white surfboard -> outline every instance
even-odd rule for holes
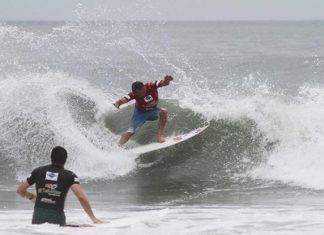
[[[135,154],[141,155],[142,154],[151,152],[169,147],[185,141],[199,134],[209,127],[208,126],[210,125],[206,125],[206,126],[193,130],[188,133],[172,137],[168,137],[166,138],[164,143],[153,143],[129,149],[129,151]]]

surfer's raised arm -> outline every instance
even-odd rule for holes
[[[173,79],[173,77],[169,75],[166,75],[163,80],[160,81],[158,86],[160,87],[167,86],[168,86]]]

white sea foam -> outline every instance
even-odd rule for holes
[[[112,108],[109,101],[111,98],[104,94],[99,90],[89,85],[86,81],[74,80],[65,74],[59,73],[47,73],[43,74],[32,74],[16,75],[0,81],[1,122],[2,134],[1,139],[7,143],[4,147],[4,151],[8,150],[8,157],[19,159],[20,165],[34,165],[49,162],[49,151],[53,144],[64,145],[67,149],[70,157],[67,167],[73,170],[77,170],[81,177],[88,178],[112,178],[117,176],[124,175],[131,171],[135,167],[134,156],[130,156],[124,151],[118,148],[116,144],[118,137],[101,127],[99,123],[95,123],[89,129],[81,128],[77,120],[73,118],[67,104],[66,94],[74,94],[80,97],[85,97],[96,104],[96,110],[93,112],[102,113],[109,112]],[[27,171],[18,172],[18,177],[26,177]],[[35,153],[26,153],[25,147]]]
[[[297,206],[293,207],[280,205],[271,207],[261,206],[244,207],[236,206],[190,206],[174,207],[170,208],[166,207],[139,207],[119,209],[120,210],[112,209],[97,212],[98,217],[111,221],[111,223],[99,225],[89,228],[66,228],[51,224],[35,225],[30,224],[32,214],[30,210],[19,210],[1,211],[0,216],[0,224],[1,222],[0,234],[108,234],[206,234],[286,234],[323,234],[324,228],[322,221],[322,208],[314,208],[303,206]],[[67,210],[67,222],[73,224],[81,224],[90,223],[89,219],[79,210]]]
[[[205,88],[201,89],[193,88],[192,84],[180,88],[171,98],[180,99],[180,104],[185,107],[200,113],[210,120],[226,119],[229,120],[239,120],[247,118],[252,120],[256,123],[257,127],[265,136],[265,141],[276,143],[274,151],[268,156],[266,161],[260,166],[245,175],[260,179],[271,180],[279,180],[286,183],[317,189],[324,189],[324,175],[323,171],[324,163],[324,147],[323,143],[324,139],[324,87],[312,87],[308,86],[300,87],[298,95],[288,96],[278,92],[274,92],[266,83],[259,83],[251,76],[246,79],[246,84],[240,88],[243,90],[248,89],[249,91],[244,94],[231,93],[229,88],[225,93],[221,91],[218,93]],[[181,98],[176,94],[182,94]],[[266,156],[270,153],[264,152]]]

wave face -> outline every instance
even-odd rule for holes
[[[0,139],[0,169],[3,176],[1,184],[25,177],[31,169],[39,165],[48,163],[51,148],[56,145],[64,145],[70,154],[67,167],[77,172],[80,177],[88,181],[101,181],[136,180],[154,188],[153,182],[161,188],[179,188],[189,193],[239,186],[248,187],[275,183],[324,190],[323,172],[324,156],[324,89],[321,79],[323,75],[324,53],[320,46],[323,42],[323,25],[303,26],[316,41],[310,42],[298,37],[304,31],[292,23],[280,25],[269,23],[261,26],[253,23],[178,23],[128,22],[79,21],[66,23],[0,23],[0,124],[2,132]],[[128,92],[131,82],[135,80],[148,81],[158,79],[166,72],[174,75],[176,81],[169,87],[161,89],[161,106],[169,110],[169,119],[165,135],[183,133],[209,121],[210,126],[205,132],[191,140],[174,147],[139,157],[130,155],[127,151],[119,148],[116,143],[121,133],[126,130],[132,111],[132,105],[117,113],[110,103]],[[156,132],[156,122],[150,122],[129,143],[128,147],[151,142]],[[258,27],[269,29],[258,33],[263,44],[252,35]],[[227,42],[233,37],[239,39],[232,45]],[[193,40],[191,35],[201,35],[201,40]],[[182,43],[184,37],[188,37],[187,44]]]

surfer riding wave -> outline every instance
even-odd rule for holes
[[[134,82],[132,85],[132,91],[113,104],[117,108],[119,109],[121,105],[125,104],[132,100],[136,101],[134,112],[128,129],[122,136],[119,142],[120,146],[126,143],[136,131],[138,131],[145,123],[147,121],[159,120],[158,125],[157,142],[161,143],[165,142],[163,135],[166,123],[167,123],[167,111],[161,108],[157,107],[159,100],[158,88],[168,86],[173,79],[173,77],[169,75],[166,75],[163,80],[157,81],[152,81],[145,84],[139,81]]]

